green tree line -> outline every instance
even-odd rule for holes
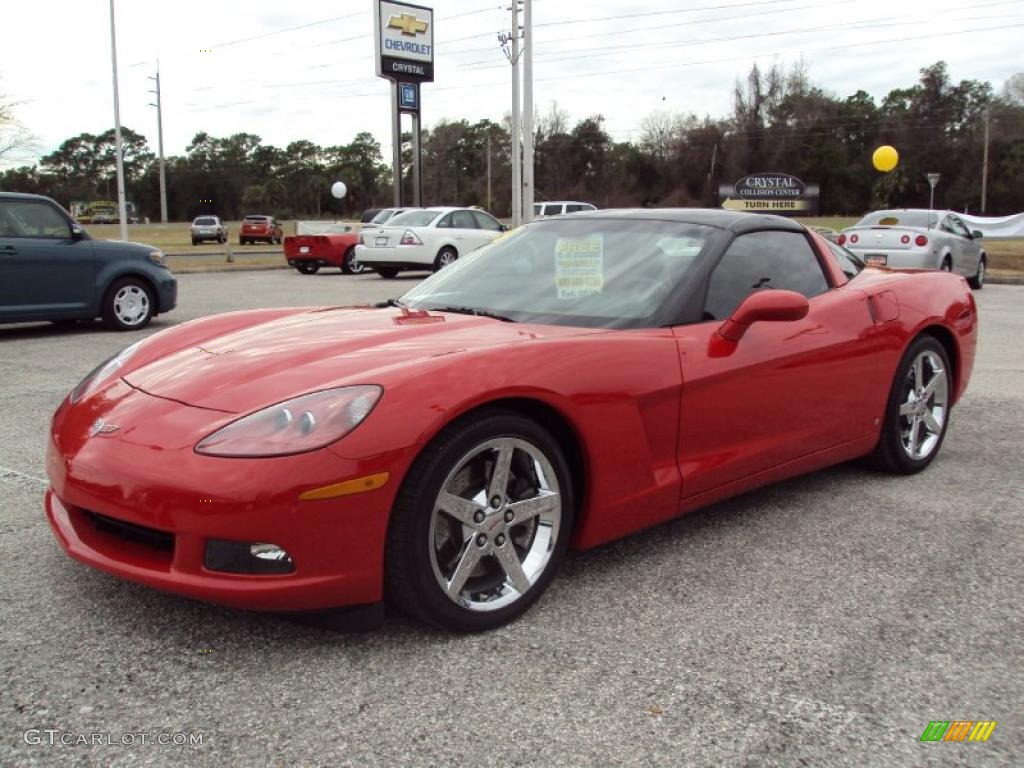
[[[989,82],[953,80],[943,61],[921,69],[917,83],[892,91],[878,102],[863,90],[842,98],[811,82],[803,66],[754,68],[734,87],[732,114],[717,118],[690,113],[655,112],[642,119],[636,140],[616,141],[609,136],[600,113],[574,121],[554,103],[536,120],[536,199],[578,199],[604,206],[718,206],[717,187],[753,172],[780,171],[820,184],[823,214],[859,214],[871,208],[928,206],[927,172],[941,173],[935,206],[978,212],[981,207],[981,173],[987,123],[989,162],[986,214],[1006,214],[1024,209],[1024,73],[1013,76],[997,94]],[[170,218],[183,221],[204,212],[230,219],[257,212],[286,217],[354,216],[365,208],[388,205],[393,197],[390,170],[373,135],[361,132],[347,145],[323,147],[301,139],[279,149],[246,132],[220,138],[201,132],[194,137],[182,155],[166,158]],[[511,162],[510,119],[502,121],[442,121],[422,133],[424,201],[428,204],[482,205],[501,216],[510,212]],[[0,189],[48,194],[62,203],[116,198],[113,130],[96,135],[86,133],[70,138],[37,163],[0,172]],[[124,128],[126,192],[141,214],[155,219],[159,212],[158,164],[143,135]],[[881,144],[893,144],[902,156],[897,170],[885,175],[872,169],[871,154]],[[330,197],[329,185],[339,178],[347,183],[349,195],[341,202]]]

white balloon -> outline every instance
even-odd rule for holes
[[[338,181],[333,184],[331,188],[331,192],[334,197],[338,199],[344,198],[347,192],[347,188],[344,182]]]

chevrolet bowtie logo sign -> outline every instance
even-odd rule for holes
[[[403,35],[414,37],[427,31],[428,26],[427,22],[419,20],[416,16],[408,13],[403,13],[398,16],[390,16],[387,24],[388,28],[399,29]]]

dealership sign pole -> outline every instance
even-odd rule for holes
[[[422,6],[387,0],[375,0],[375,60],[377,76],[387,79],[391,82],[391,102],[394,196],[394,206],[403,207],[401,119],[403,113],[412,115],[413,185],[413,205],[421,206],[420,97],[420,83],[433,81],[434,47],[433,9]]]
[[[127,241],[127,212],[123,160],[123,145],[119,109],[118,76],[116,43],[114,0],[110,0],[111,55],[112,59],[113,83],[113,98],[115,129],[116,168],[120,237],[122,241]]]

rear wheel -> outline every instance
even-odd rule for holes
[[[976,290],[980,290],[984,287],[987,265],[987,260],[984,254],[980,258],[976,275],[968,280],[970,287]]]
[[[128,277],[116,281],[108,290],[104,298],[102,310],[103,321],[106,327],[112,330],[137,330],[146,326],[150,321],[155,311],[154,298],[148,286],[140,278]]]
[[[195,246],[199,244],[199,240],[198,239],[193,237],[194,238],[191,238],[192,245]]]
[[[399,270],[395,268],[379,267],[372,268],[383,278],[388,279],[393,279],[398,275]]]
[[[494,409],[451,424],[425,449],[410,470],[397,497],[388,534],[385,569],[385,592],[388,600],[410,614],[447,629],[462,632],[484,631],[503,625],[526,611],[548,586],[565,555],[573,520],[572,483],[567,463],[557,442],[538,423],[512,412]]]
[[[938,453],[948,427],[952,394],[951,366],[945,348],[933,336],[925,334],[915,339],[904,355],[897,369],[887,404],[885,417],[879,442],[872,456],[874,464],[884,470],[899,474],[913,474],[926,468]]]
[[[457,260],[458,254],[455,249],[449,246],[444,246],[438,253],[435,259],[433,269],[437,271],[452,263]]]
[[[244,238],[240,238],[239,241],[239,245],[245,246],[244,245],[248,244],[248,240]]]
[[[355,247],[351,246],[346,251],[343,257],[341,271],[345,274],[361,274],[367,268],[356,259],[355,252]]]
[[[320,267],[316,264],[302,262],[298,262],[295,267],[301,274],[310,275],[317,273]]]

